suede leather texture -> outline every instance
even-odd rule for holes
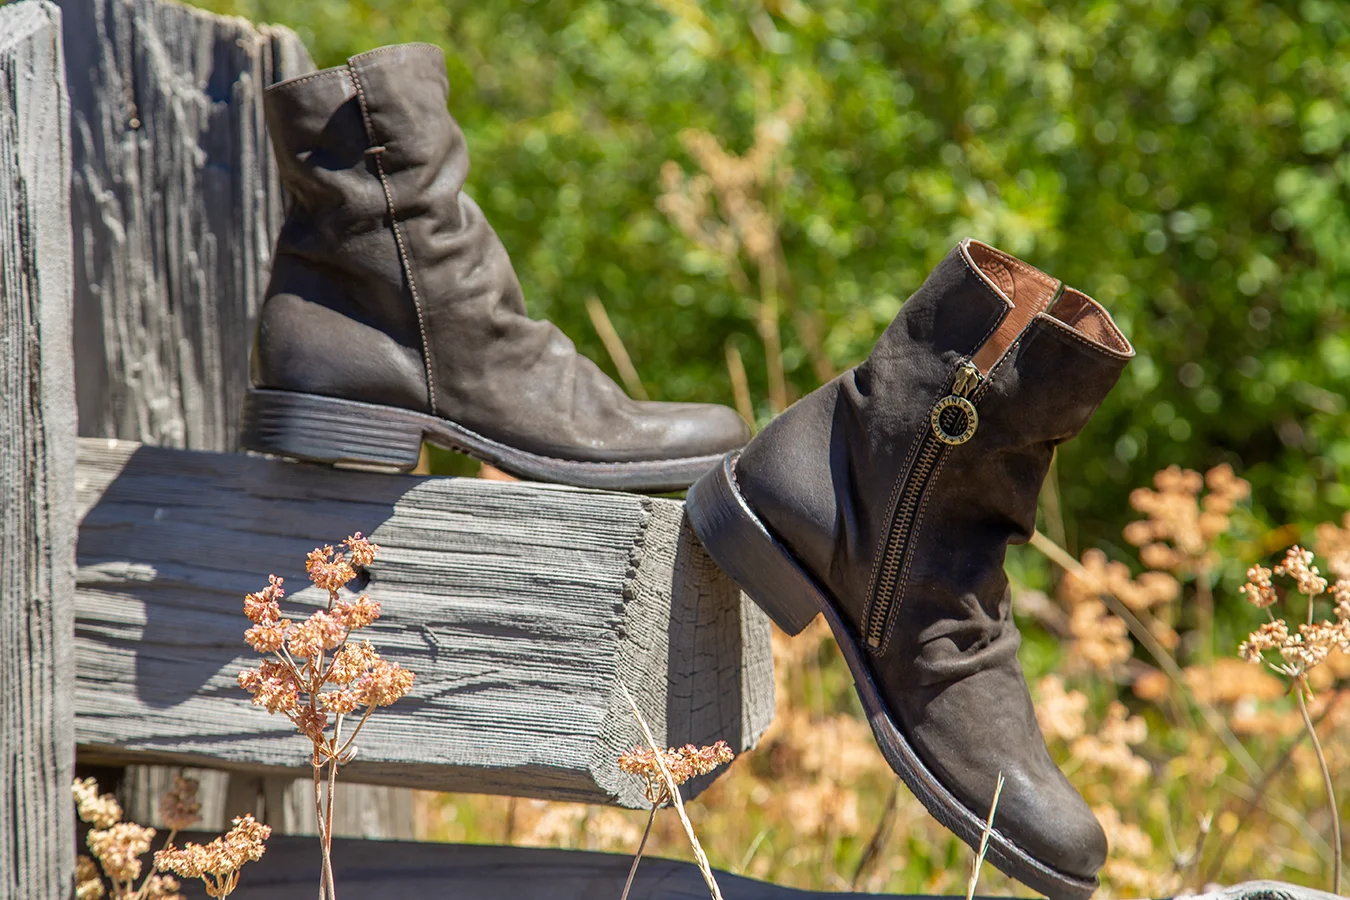
[[[313,393],[431,413],[503,443],[542,456],[598,463],[711,456],[743,445],[750,430],[732,409],[716,405],[633,401],[550,322],[530,320],[509,256],[477,205],[462,191],[470,166],[464,135],[447,110],[448,84],[442,51],[430,44],[390,46],[351,58],[346,65],[281,83],[266,92],[265,110],[283,182],[293,201],[279,237],[253,353],[253,383],[258,387]]]
[[[983,816],[990,808],[999,772],[1006,778],[995,826],[1032,856],[1067,874],[1091,878],[1106,859],[1106,839],[1090,809],[1057,768],[1047,751],[1017,657],[1020,635],[1011,617],[1010,594],[1003,567],[1007,544],[1030,539],[1038,497],[1055,445],[1077,435],[1117,380],[1131,353],[1096,344],[1045,312],[1035,317],[989,374],[978,400],[979,428],[967,443],[945,449],[929,477],[880,648],[867,648],[872,674],[894,719],[933,774],[972,811]],[[979,277],[959,247],[949,254],[899,312],[866,361],[793,405],[741,451],[736,470],[737,486],[756,513],[832,596],[845,620],[860,634],[894,506],[920,440],[929,432],[932,405],[948,393],[956,365],[979,350],[1009,310],[1008,302]]]

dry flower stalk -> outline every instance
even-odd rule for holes
[[[799,97],[757,122],[753,145],[741,156],[728,152],[714,135],[694,128],[681,132],[681,142],[702,171],[688,176],[677,163],[668,160],[661,169],[662,193],[656,204],[689,241],[721,258],[733,287],[742,293],[750,293],[751,284],[740,262],[742,252],[757,271],[759,292],[757,330],[765,350],[770,406],[776,412],[786,408],[788,398],[779,327],[782,298],[791,295],[792,287],[779,236],[779,220],[767,195],[791,176],[791,169],[781,160],[794,129],[807,110]],[[796,329],[820,382],[829,381],[836,373],[821,344],[819,318],[799,309],[795,317]]]
[[[654,746],[638,747],[619,755],[618,764],[621,771],[642,778],[644,782],[644,796],[652,806],[620,900],[627,900],[658,809],[672,800],[672,792],[692,778],[709,773],[734,759],[734,754],[724,740],[718,740],[714,745],[699,747],[689,744],[677,749],[660,750]]]
[[[286,716],[313,745],[314,798],[323,858],[320,899],[336,900],[331,861],[333,809],[337,769],[356,756],[355,740],[376,708],[390,705],[409,693],[415,673],[383,659],[369,642],[354,643],[350,636],[380,618],[380,604],[363,594],[352,600],[342,600],[340,593],[357,575],[357,568],[371,565],[380,547],[357,532],[336,548],[328,544],[307,554],[306,570],[312,583],[329,594],[327,606],[298,623],[283,616],[279,603],[285,594],[282,578],[270,574],[268,587],[244,597],[244,613],[254,624],[244,632],[244,639],[255,651],[268,656],[257,669],[246,669],[238,675],[238,684],[252,695],[252,704]],[[344,718],[365,708],[351,733],[343,735]]]
[[[1338,893],[1341,879],[1342,853],[1339,816],[1330,769],[1316,728],[1309,713],[1307,700],[1312,694],[1308,675],[1328,659],[1333,651],[1350,652],[1350,580],[1341,578],[1332,586],[1314,563],[1314,553],[1297,545],[1288,549],[1283,560],[1271,570],[1258,564],[1248,570],[1248,581],[1241,590],[1250,603],[1266,611],[1268,619],[1240,645],[1238,653],[1244,660],[1257,665],[1264,663],[1273,671],[1289,679],[1307,733],[1313,746],[1322,776],[1332,823],[1333,870],[1331,892]],[[1272,576],[1293,580],[1295,591],[1306,598],[1306,620],[1292,630],[1285,618],[1277,618],[1271,609],[1281,600]],[[1316,621],[1316,600],[1330,588],[1334,620]],[[1325,544],[1328,540],[1324,531],[1318,538]]]
[[[621,681],[620,686],[651,751],[650,762],[654,764],[661,775],[669,800],[673,803],[690,843],[698,866],[713,899],[724,900],[713,873],[711,866],[689,819],[679,792],[679,784],[666,761],[666,753],[662,751],[654,738],[646,721],[625,685]],[[732,753],[723,741],[713,747],[704,749],[711,751],[704,759],[708,760]],[[636,870],[637,859],[630,873],[628,887],[624,888],[626,896]]]
[[[208,897],[226,898],[238,884],[240,870],[246,862],[259,860],[265,851],[264,842],[270,836],[271,828],[256,822],[251,814],[232,819],[233,829],[205,845],[188,842],[180,849],[171,845],[155,854],[156,868],[167,870],[186,878],[202,879]]]
[[[156,872],[149,873],[138,888],[135,883],[144,869],[141,857],[149,852],[157,830],[123,821],[123,810],[111,794],[99,795],[95,779],[73,780],[72,791],[80,818],[94,826],[86,838],[93,857],[79,856],[75,876],[77,900],[99,900],[109,894],[99,870],[112,883],[111,900],[184,900],[179,880],[162,872],[172,871],[185,877],[202,877],[209,897],[225,898],[236,888],[243,863],[260,858],[271,829],[253,822],[251,815],[235,820],[236,829],[207,846],[214,849],[210,865],[199,872],[181,864],[182,859],[191,858],[202,849],[190,843],[178,851],[172,844],[179,831],[195,824],[200,819],[199,782],[178,776],[170,790],[160,799],[159,812],[170,831],[161,849],[154,856]]]
[[[977,854],[973,861],[967,884],[966,900],[973,900],[979,877],[986,854],[1001,793],[1005,783],[1004,774],[1000,771],[997,778],[996,787],[992,800],[986,824],[981,839]]]

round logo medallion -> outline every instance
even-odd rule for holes
[[[937,438],[949,445],[959,445],[968,441],[975,434],[978,424],[978,414],[973,404],[964,397],[949,395],[938,402],[934,407],[931,414],[931,423],[933,431]]]

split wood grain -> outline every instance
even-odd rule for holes
[[[71,241],[68,194],[70,159],[59,11],[49,3],[29,0],[0,7],[0,510],[0,790],[0,900],[65,900],[71,889],[74,862],[72,805],[68,794],[73,767],[73,631],[75,402],[71,360]]]
[[[412,695],[373,716],[345,778],[365,783],[641,806],[639,785],[615,766],[617,754],[642,740],[618,685],[632,690],[659,739],[669,744],[727,742],[737,751],[752,746],[773,716],[772,668],[767,620],[711,562],[693,535],[677,501],[552,486],[346,472],[242,455],[177,451],[113,441],[80,439],[77,484],[81,515],[77,581],[77,739],[86,761],[157,761],[258,770],[307,772],[305,745],[286,720],[249,706],[234,678],[254,656],[242,643],[241,597],[276,572],[292,587],[291,608],[313,608],[324,598],[304,580],[303,558],[310,548],[362,530],[384,547],[363,589],[385,606],[371,639],[387,656],[419,673]]]
[[[57,0],[64,13],[73,149],[72,209],[75,238],[75,342],[80,435],[130,439],[157,445],[221,451],[236,449],[239,412],[248,377],[248,354],[256,310],[267,280],[274,239],[282,218],[283,196],[264,123],[261,99],[267,85],[314,69],[307,52],[293,31],[209,13],[167,0]]]

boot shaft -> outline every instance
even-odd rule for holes
[[[1133,351],[1104,310],[1087,296],[988,246],[967,240],[952,251],[908,300],[862,364],[796,404],[755,439],[738,460],[738,479],[749,500],[818,578],[831,583],[873,654],[888,654],[898,633],[910,654],[937,639],[1016,650],[998,639],[1007,617],[1003,563],[1007,543],[1025,541],[1033,530],[1037,498],[1055,445],[1077,435],[1114,384]]]

